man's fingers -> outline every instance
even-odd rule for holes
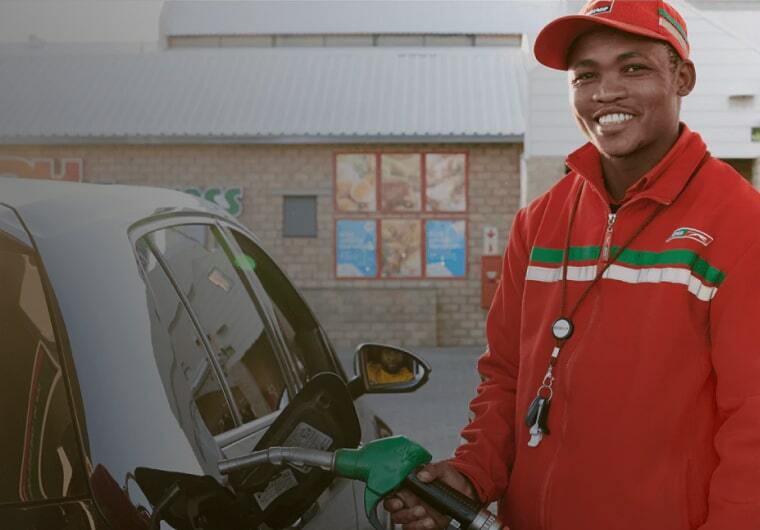
[[[442,515],[422,501],[407,489],[400,489],[394,496],[384,500],[384,505],[391,516],[393,522],[402,525],[403,530],[441,530],[448,527],[449,519]],[[418,479],[427,483],[438,480],[469,496],[475,498],[474,489],[467,479],[446,461],[425,465],[417,474]]]
[[[446,527],[444,526],[436,526],[435,521],[431,518],[424,518],[413,523],[403,526],[403,530],[428,530],[441,529]]]
[[[448,520],[423,502],[412,493],[407,490],[402,489],[393,496],[384,501],[384,505],[389,512],[394,523],[403,525],[403,530],[426,530],[443,529],[448,526]]]
[[[383,505],[386,511],[393,513],[397,511],[403,509],[404,505],[402,500],[395,497],[389,497],[384,500]]]
[[[421,502],[418,497],[409,491],[405,489],[401,489],[395,493],[395,496],[402,501],[404,505],[408,508],[412,508],[418,506]]]
[[[388,510],[391,514],[392,519],[394,523],[406,525],[417,522],[418,520],[427,516],[427,511],[425,506],[421,505],[420,501],[413,493],[403,489],[395,493],[394,497],[386,500],[384,504],[390,505]]]
[[[426,465],[418,472],[417,477],[420,480],[427,483],[438,480],[474,499],[478,498],[475,490],[469,480],[446,461]]]
[[[409,525],[414,525],[419,523],[420,521],[428,518],[423,507],[419,506],[412,508],[406,508],[393,513],[391,517],[394,523],[404,525],[405,529]]]

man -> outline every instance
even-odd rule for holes
[[[406,364],[406,360],[403,354],[399,351],[388,349],[383,349],[380,354],[378,359],[371,360],[368,364],[368,378],[371,384],[381,384],[407,382],[414,379],[414,375]]]
[[[558,18],[543,29],[534,45],[537,59],[547,66],[568,71],[571,104],[577,123],[590,142],[568,157],[570,172],[549,191],[517,214],[506,253],[502,280],[487,320],[488,350],[478,362],[482,380],[471,406],[473,416],[453,459],[426,467],[422,480],[437,478],[484,503],[499,501],[499,517],[512,530],[747,530],[760,528],[760,343],[755,334],[760,307],[757,289],[760,270],[760,195],[730,167],[710,156],[700,136],[679,121],[680,99],[690,93],[696,81],[684,19],[663,1],[596,1],[586,4],[580,15]],[[406,491],[384,503],[396,522],[411,530],[446,527],[443,519]]]

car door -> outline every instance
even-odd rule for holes
[[[280,411],[304,383],[308,374],[336,368],[335,362],[328,357],[317,363],[298,354],[284,342],[289,330],[278,322],[276,309],[254,270],[257,266],[252,255],[243,253],[232,233],[208,219],[182,217],[143,226],[136,242],[136,249],[154,296],[160,317],[175,344],[173,359],[162,362],[172,367],[164,370],[165,386],[176,394],[179,387],[185,388],[186,400],[205,426],[205,443],[213,442],[223,456],[232,457],[250,452]],[[312,528],[356,528],[356,517],[350,484],[340,480],[322,496],[316,506],[303,517],[301,523],[313,518]],[[189,436],[204,438],[196,429]]]
[[[87,457],[88,450],[76,415],[78,395],[76,381],[72,374],[62,326],[53,309],[54,297],[45,280],[45,272],[31,241],[11,211],[0,203],[0,371],[3,375],[0,387],[0,404],[2,432],[0,439],[0,518],[2,528],[10,530],[71,530],[108,528],[91,499],[94,486],[88,480]]]

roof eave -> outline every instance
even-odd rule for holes
[[[129,145],[226,144],[262,144],[283,145],[294,144],[298,145],[309,144],[350,144],[449,143],[453,144],[470,143],[523,143],[524,133],[506,133],[504,134],[452,134],[408,135],[404,134],[386,135],[334,135],[330,134],[320,135],[250,135],[228,136],[176,135],[152,135],[129,136],[125,135],[99,136],[52,135],[38,136],[0,136],[0,145],[105,145],[112,144]]]

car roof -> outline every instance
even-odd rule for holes
[[[83,183],[7,177],[0,177],[0,202],[9,205],[18,211],[34,236],[37,231],[48,233],[63,233],[81,225],[83,221],[90,223],[94,220],[124,226],[159,213],[189,211],[210,213],[227,217],[226,213],[222,208],[192,195],[169,189],[143,186]],[[50,215],[52,209],[56,214]]]
[[[102,462],[119,481],[138,465],[194,473],[215,474],[215,446],[193,443],[196,437],[183,434],[183,430],[196,425],[183,416],[180,425],[167,398],[167,392],[157,369],[156,326],[151,316],[148,288],[142,279],[129,234],[130,227],[144,219],[163,214],[192,219],[212,214],[238,225],[223,209],[196,197],[178,191],[136,186],[86,184],[0,177],[0,205],[5,204],[16,210],[33,239],[63,321],[83,403],[93,466]]]

